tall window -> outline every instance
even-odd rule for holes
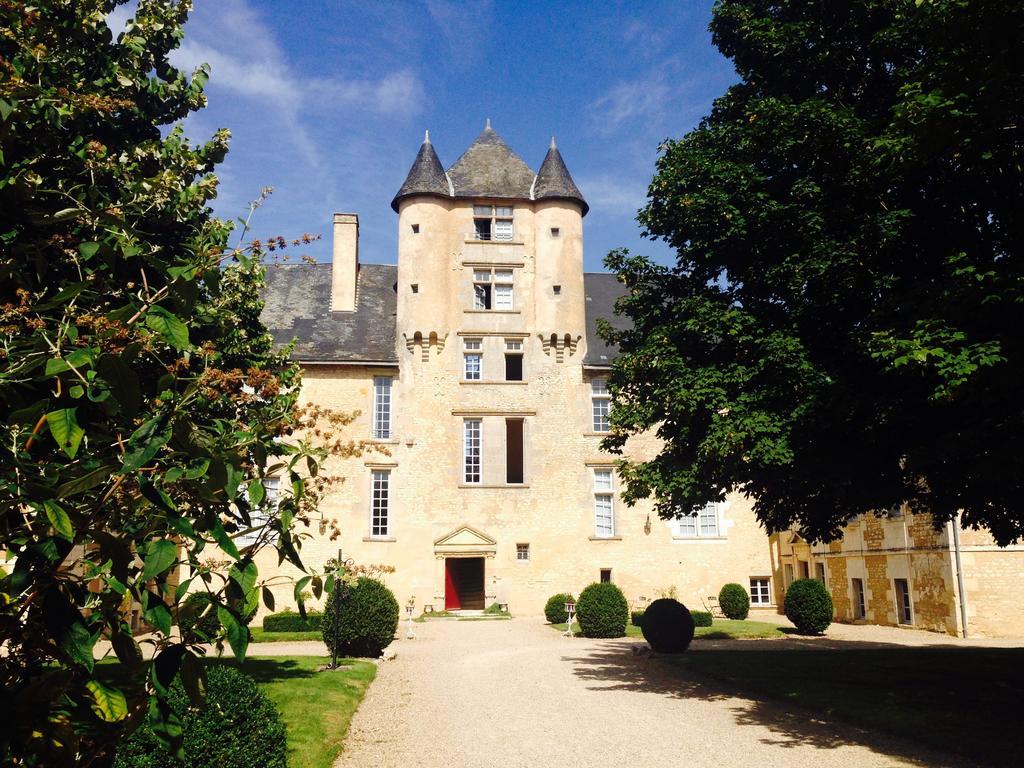
[[[610,396],[605,379],[595,379],[591,381],[592,398],[593,432],[608,432],[610,429],[610,422],[609,418],[610,410]]]
[[[823,583],[827,582],[826,581],[825,565],[824,562],[819,561],[815,564],[816,578]]]
[[[894,579],[897,605],[897,615],[899,623],[905,625],[913,624],[912,605],[911,596],[907,579]]]
[[[256,543],[262,528],[266,525],[276,512],[279,503],[280,493],[280,480],[276,477],[267,477],[263,479],[264,495],[261,503],[250,508],[250,519],[253,529],[236,537],[235,541],[237,546],[248,546]]]
[[[466,339],[464,343],[465,348],[464,361],[464,374],[465,380],[470,381],[481,380],[482,372],[482,339]]]
[[[465,419],[464,424],[464,474],[463,478],[465,483],[480,483],[482,470],[482,423],[480,419]]]
[[[770,605],[770,580],[767,578],[750,578],[750,593],[752,605]]]
[[[855,619],[864,619],[866,615],[865,596],[863,580],[860,578],[852,578],[851,583],[853,595],[853,610]]]
[[[510,484],[522,484],[524,480],[524,419],[506,419],[506,482]]]
[[[613,477],[611,469],[594,469],[594,493],[595,537],[614,537]]]
[[[707,505],[702,509],[676,519],[676,536],[684,538],[721,538],[720,516],[723,504],[717,503],[712,503]]]
[[[388,537],[390,530],[390,470],[372,470],[372,485],[370,531],[370,537]]]
[[[513,210],[511,206],[480,205],[474,205],[474,237],[479,240],[511,241],[513,237]]]
[[[474,274],[474,309],[483,310],[514,310],[513,273],[511,269],[475,269]]]
[[[373,438],[378,439],[391,439],[391,401],[392,377],[374,377]]]
[[[505,339],[505,381],[523,381],[523,341],[520,339]]]

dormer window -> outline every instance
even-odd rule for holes
[[[474,236],[476,240],[492,241],[511,241],[513,237],[513,208],[509,206],[481,205],[474,205]]]

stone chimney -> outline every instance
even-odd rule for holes
[[[356,283],[358,267],[358,215],[351,213],[333,213],[333,224],[332,273],[331,311],[355,311]]]

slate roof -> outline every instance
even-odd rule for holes
[[[450,197],[451,187],[442,165],[431,143],[427,132],[424,140],[402,186],[392,201],[392,207],[397,213],[399,201],[408,196],[418,194],[429,194]]]
[[[397,265],[360,264],[357,279],[355,312],[330,312],[332,264],[321,264],[281,265],[268,268],[264,307],[261,317],[271,332],[276,344],[283,345],[296,338],[297,344],[292,354],[293,359],[305,362],[397,362],[396,343]]]
[[[551,144],[538,172],[533,189],[533,199],[537,200],[548,199],[568,199],[579,203],[582,207],[582,216],[587,214],[589,207],[575,183],[557,147],[553,136]]]
[[[615,329],[624,330],[630,327],[629,319],[614,314],[615,301],[627,292],[626,287],[618,280],[616,275],[611,273],[584,273],[587,354],[582,364],[593,366],[610,366],[618,353],[617,348],[607,345],[597,334],[597,321],[599,317],[607,320]]]
[[[572,178],[553,141],[539,173],[534,172],[491,127],[489,120],[484,130],[445,173],[427,135],[407,176],[390,206],[397,212],[401,200],[412,195],[433,195],[446,198],[535,199],[571,199],[581,204],[583,216],[590,209]]]

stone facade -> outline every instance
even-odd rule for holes
[[[936,531],[930,515],[911,513],[906,509],[890,514],[860,516],[846,526],[842,540],[825,545],[809,546],[791,531],[771,538],[778,555],[775,573],[777,587],[776,600],[781,604],[791,574],[823,575],[835,606],[835,621],[911,627],[957,635],[964,634],[952,523]],[[1016,636],[1024,635],[1024,621],[1016,607],[1017,582],[1024,573],[1024,546],[998,547],[986,532],[959,530],[968,635],[987,637]],[[899,592],[903,581],[909,593],[909,611],[900,607],[907,603]],[[864,614],[858,610],[859,600],[857,578],[863,590]]]

